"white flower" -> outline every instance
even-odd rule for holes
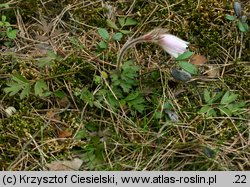
[[[158,44],[168,53],[172,56],[176,58],[181,54],[187,51],[187,49],[189,42],[187,42],[173,35],[169,34],[162,34],[159,39]]]

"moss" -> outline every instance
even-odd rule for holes
[[[93,7],[85,9],[80,8],[75,10],[74,13],[75,18],[81,22],[84,22],[85,24],[97,27],[106,27],[106,20],[103,16],[106,11],[106,9],[104,8],[100,8],[100,6],[94,7],[93,5]],[[87,27],[86,27],[82,29],[84,29],[84,30],[89,28]]]
[[[250,70],[248,66],[244,64],[238,64],[240,65],[235,65],[235,67],[229,72],[231,73],[225,74],[224,79],[224,83],[230,87],[232,89],[238,90],[242,90],[241,93],[242,96],[248,96],[246,92],[241,89],[244,88],[249,88],[250,86],[250,79],[246,76],[249,75]],[[238,82],[237,83],[237,84],[234,83]]]
[[[23,22],[31,21],[29,20],[33,18],[31,17],[38,17],[39,15],[40,10],[39,7],[43,6],[41,5],[39,0],[19,0],[17,4],[17,8],[21,10],[20,11],[22,18],[25,21]]]
[[[0,162],[0,169],[8,168],[6,167],[19,155],[24,144],[30,139],[29,135],[33,135],[35,133],[44,125],[44,121],[39,118],[25,118],[21,115],[16,115],[14,116],[9,118],[5,118],[1,120],[0,125],[0,135],[1,159],[5,161],[4,162]],[[28,148],[26,151],[30,150]]]
[[[7,118],[3,118],[0,122],[0,145],[1,149],[0,164],[0,169],[5,170],[15,159],[20,153],[26,143],[30,140],[30,136],[32,136],[39,131],[45,126],[45,122],[43,118],[40,118],[34,115],[30,115],[32,110],[27,111],[26,112],[27,108],[20,108],[16,114],[11,117]],[[49,126],[35,137],[33,137],[37,144],[44,144],[39,148],[47,154],[53,153],[55,155],[62,159],[72,154],[70,153],[72,142],[70,141],[49,141],[55,138],[55,132],[53,128],[53,124],[52,122],[50,126]],[[30,143],[24,151],[25,154],[31,154],[33,159],[40,160],[40,153],[36,151],[35,147],[37,146],[32,143]],[[71,113],[62,116],[62,121],[70,125],[74,121],[75,115]],[[36,162],[27,164],[25,169],[28,169],[30,167],[34,169]],[[79,126],[71,126],[76,130]],[[48,140],[50,143],[46,143]]]
[[[59,80],[64,79],[62,80],[67,80],[73,83],[78,83],[82,85],[87,85],[92,83],[95,72],[94,66],[93,66],[88,63],[82,58],[75,55],[73,55],[64,60],[63,63],[57,64],[59,65],[55,67],[53,74],[56,75],[64,74],[66,72],[74,72],[75,70],[75,74],[71,74],[71,76],[64,76],[59,78]],[[73,69],[72,67],[77,67],[77,69]]]

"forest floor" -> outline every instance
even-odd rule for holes
[[[221,0],[208,0],[204,1],[192,0],[124,0],[110,1],[96,0],[92,1],[72,0],[63,1],[59,0],[5,0],[0,2],[0,170],[63,170],[66,161],[75,170],[250,170],[250,96],[250,32],[244,31],[239,23],[240,18],[236,19],[232,2]],[[189,81],[185,82],[175,79],[171,73],[174,68],[179,69],[183,68],[182,63],[171,57],[157,45],[148,43],[137,44],[127,51],[122,62],[122,67],[119,73],[116,69],[118,53],[127,40],[141,36],[155,28],[166,28],[168,32],[189,42],[189,49],[194,55],[188,59],[189,68],[196,68],[198,72],[194,73]],[[249,22],[250,2],[246,0],[241,2],[245,23]],[[78,161],[78,168],[72,166],[74,161]]]

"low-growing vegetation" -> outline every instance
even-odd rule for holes
[[[54,170],[51,163],[81,159],[79,170],[250,170],[250,123],[249,119],[250,71],[250,38],[249,23],[250,1],[243,1],[239,3],[212,0],[202,1],[189,0],[145,1],[140,0],[130,1],[86,1],[76,0],[62,1],[4,0],[0,5],[0,170]],[[122,58],[121,67],[117,70],[117,56],[124,44],[151,31],[156,28],[165,28],[168,32],[189,42],[189,50],[175,58],[171,57],[160,47],[152,43],[140,43],[128,49]]]

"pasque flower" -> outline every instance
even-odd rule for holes
[[[169,34],[164,34],[159,37],[160,38],[158,42],[157,43],[168,53],[172,56],[176,58],[181,54],[185,52],[187,50],[189,42],[187,42],[173,35]]]
[[[127,41],[118,54],[117,63],[117,67],[118,71],[120,69],[121,61],[126,50],[130,48],[132,46],[138,43],[147,42],[151,42],[155,43],[159,45],[168,53],[172,56],[176,58],[181,54],[185,52],[187,49],[189,42],[187,42],[175,36],[170,34],[166,34],[166,29],[158,28],[140,37],[136,38],[132,40]]]

